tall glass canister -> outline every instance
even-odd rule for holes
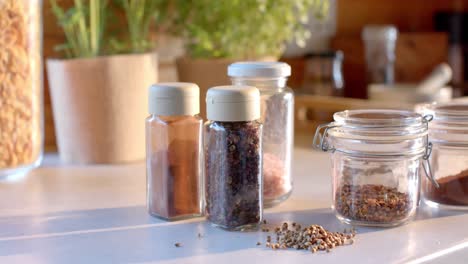
[[[0,0],[0,126],[0,178],[24,173],[39,165],[42,158],[43,142],[42,71],[42,0]]]
[[[294,96],[292,90],[286,86],[287,79],[291,74],[291,68],[288,64],[281,62],[240,62],[229,65],[228,69],[228,73],[234,85],[250,85],[258,88],[261,96],[261,121],[264,125],[263,130],[263,155],[264,207],[271,207],[280,203],[288,198],[292,191],[292,184],[293,184],[291,172],[294,125],[293,119],[294,103]]]

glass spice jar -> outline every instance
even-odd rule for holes
[[[177,220],[200,216],[202,212],[202,134],[202,120],[199,116],[199,87],[191,83],[160,83],[149,87],[149,109],[150,115],[146,120],[146,146],[147,152],[146,156],[147,168],[147,202],[148,212],[152,215],[167,220]]]
[[[439,208],[446,209],[457,209],[468,210],[468,106],[468,102],[452,102],[454,103],[436,104],[438,103],[421,105],[417,106],[417,111],[426,115],[432,115],[434,118],[429,127],[429,135],[430,139],[433,143],[432,155],[430,161],[433,171],[435,180],[439,183],[439,188],[437,188],[427,180],[423,180],[422,185],[422,189],[424,200],[428,205]]]
[[[291,89],[286,86],[287,79],[291,74],[291,68],[288,64],[281,62],[238,62],[231,64],[228,68],[228,73],[234,85],[244,85],[253,86],[259,89],[261,97],[261,121],[263,124],[263,175],[264,187],[263,191],[264,203],[264,207],[271,207],[280,203],[288,198],[292,191],[292,177],[291,172],[294,129],[294,120],[293,116],[294,106],[294,95]]]
[[[206,212],[208,220],[216,226],[229,230],[240,231],[257,229],[262,219],[263,206],[262,181],[262,125],[259,121],[260,113],[259,91],[255,87],[243,86],[218,86],[208,90],[206,100],[208,121],[204,125],[205,183]]]
[[[0,0],[0,87],[0,177],[20,175],[39,165],[42,159],[43,143],[42,69],[42,0]]]
[[[318,127],[314,140],[314,146],[331,153],[333,184],[333,208],[338,219],[346,223],[354,225],[381,226],[393,226],[405,223],[415,214],[419,198],[421,163],[425,162],[424,169],[430,171],[427,160],[430,155],[431,145],[428,140],[428,123],[431,119],[409,111],[389,110],[353,110],[334,113],[334,122]]]

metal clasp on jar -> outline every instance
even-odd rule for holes
[[[334,152],[335,150],[336,149],[328,145],[326,138],[327,138],[329,129],[331,129],[337,127],[336,123],[330,122],[332,123],[323,124],[318,126],[313,140],[313,146],[317,149],[319,149],[325,152],[329,152],[327,151]],[[323,129],[324,129],[324,131],[322,135],[321,132]]]
[[[426,148],[425,152],[423,156],[423,161],[422,165],[426,176],[436,188],[440,188],[438,183],[435,179],[432,170],[430,163],[430,158],[432,151],[433,146],[432,142],[429,141],[429,133],[427,133],[426,138]],[[431,115],[425,115],[423,118],[423,122],[426,126],[428,132],[429,126],[429,122],[433,121],[433,116]]]
[[[339,126],[332,122],[331,123],[323,124],[318,126],[313,140],[313,146],[317,149],[319,149],[325,152],[329,151],[333,153],[336,149],[328,144],[327,138],[329,129],[335,128]],[[426,136],[426,145],[425,152],[423,156],[423,161],[422,166],[427,177],[432,183],[436,188],[440,188],[438,182],[435,180],[430,163],[430,156],[432,152],[433,143],[429,141],[429,132]],[[423,122],[426,126],[426,131],[428,131],[429,126],[429,122],[433,120],[433,115],[427,115],[423,117]],[[323,135],[321,132],[323,129]]]

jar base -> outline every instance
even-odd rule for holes
[[[263,206],[265,209],[274,207],[287,200],[290,196],[292,192],[292,189],[290,189],[287,193],[283,194],[280,196],[275,198],[269,199],[264,199]]]
[[[412,216],[396,221],[390,222],[381,223],[383,222],[374,222],[355,220],[349,219],[337,214],[336,217],[342,222],[349,225],[356,226],[378,227],[394,227],[406,224],[408,222],[414,217]]]
[[[27,173],[36,168],[39,167],[42,161],[42,156],[41,156],[33,163],[26,165],[13,168],[0,169],[0,180],[13,181],[20,178],[24,177]]]
[[[423,199],[424,202],[428,207],[437,209],[442,210],[449,210],[464,211],[468,211],[468,205],[451,205],[439,203],[427,199]]]
[[[172,222],[173,221],[179,221],[184,220],[201,217],[203,216],[201,213],[197,214],[191,214],[183,215],[172,217],[166,217],[150,212],[148,212],[150,216],[166,221]]]
[[[211,225],[218,228],[222,229],[226,231],[236,231],[247,232],[251,232],[258,231],[260,226],[260,223],[250,224],[245,225],[236,227],[229,227],[221,225],[214,223],[211,222]]]

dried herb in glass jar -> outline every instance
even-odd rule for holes
[[[406,219],[413,208],[412,203],[408,194],[400,192],[395,188],[388,187],[381,185],[368,184],[362,185],[356,185],[344,184],[337,189],[335,195],[335,209],[338,213],[347,218],[358,221],[385,223]]]
[[[225,86],[220,88],[216,87],[209,90],[207,97],[207,114],[209,121],[205,125],[204,137],[205,169],[206,212],[208,220],[217,226],[230,230],[244,230],[257,228],[262,220],[262,156],[262,124],[257,121],[259,117],[259,95],[258,90],[252,87],[239,87]]]

